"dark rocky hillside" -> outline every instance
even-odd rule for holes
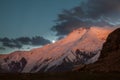
[[[110,34],[109,35],[106,41],[103,46],[100,57],[99,57],[98,61],[92,64],[86,65],[84,67],[78,68],[80,72],[81,71],[86,71],[101,72],[120,72],[120,28],[117,29]]]

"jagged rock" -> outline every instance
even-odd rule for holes
[[[9,63],[8,65],[10,69],[10,72],[21,72],[24,68],[27,63],[27,61],[24,57],[22,58],[21,59],[19,62],[11,61],[10,65]]]

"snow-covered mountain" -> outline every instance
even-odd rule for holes
[[[82,66],[80,65],[74,67],[73,71],[78,71],[87,72],[85,71],[90,72],[98,72],[107,73],[105,72],[110,73],[108,72],[113,73],[119,73],[120,71],[120,36],[119,38],[120,32],[120,28],[117,28],[117,29],[113,31],[113,32],[109,34],[104,44],[103,45],[99,59],[94,63],[92,64],[85,65],[83,64]]]
[[[35,72],[39,72],[62,71],[72,70],[73,66],[81,64],[87,64],[95,62],[98,58],[100,54],[100,49],[101,51],[102,46],[106,39],[109,33],[110,33],[116,28],[104,27],[92,27],[90,28],[80,28],[72,32],[66,37],[65,38],[58,41],[52,44],[45,45],[45,46],[41,48],[37,48],[29,51],[17,51],[7,55],[4,55],[0,56],[0,69],[5,71],[8,72],[30,72],[34,73]]]

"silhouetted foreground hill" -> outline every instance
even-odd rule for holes
[[[6,73],[0,74],[0,80],[120,80],[120,74],[116,73],[96,73],[82,72],[67,72],[63,73],[61,72],[59,73],[32,73],[34,74],[26,73],[27,74],[23,73],[16,73],[18,74],[13,73],[15,74],[11,73],[5,74]]]
[[[98,61],[92,64],[86,65],[78,70],[81,71],[81,70],[84,71],[100,72],[120,72],[120,28],[117,29],[110,34],[109,35],[106,41],[103,46],[100,57],[99,57]]]

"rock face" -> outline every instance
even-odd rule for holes
[[[108,56],[110,52],[115,52],[119,50],[120,50],[120,28],[117,29],[110,34],[107,39],[105,44],[103,45],[103,49],[102,49],[100,58],[103,58],[107,56],[107,54]]]
[[[86,71],[101,72],[120,72],[120,28],[117,29],[111,33],[108,37],[106,41],[103,45],[103,47],[101,51],[101,54],[97,62],[96,62],[92,64],[87,65],[83,68],[79,69],[79,71]]]

